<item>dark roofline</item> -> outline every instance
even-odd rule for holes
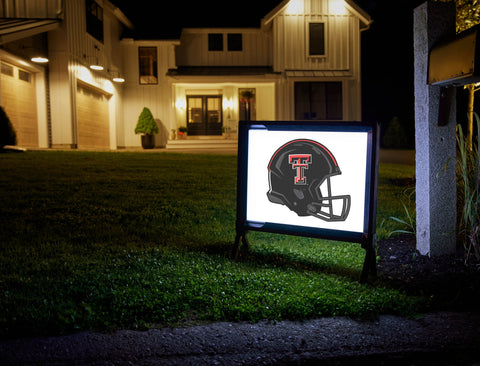
[[[180,66],[177,68],[168,70],[167,76],[256,76],[270,74],[274,74],[272,66],[236,66],[232,67],[228,66],[217,66],[213,67],[199,66]]]

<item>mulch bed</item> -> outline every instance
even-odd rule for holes
[[[455,254],[436,257],[421,256],[416,250],[416,240],[414,235],[401,235],[392,238],[380,241],[377,246],[378,264],[378,280],[388,286],[403,290],[408,294],[424,296],[431,311],[446,310],[453,311],[480,310],[480,262],[472,256],[465,265],[465,250],[460,246]]]

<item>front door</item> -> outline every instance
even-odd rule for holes
[[[188,134],[192,136],[205,135],[222,135],[222,96],[212,96],[187,96],[187,120]]]

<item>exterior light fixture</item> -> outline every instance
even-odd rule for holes
[[[121,83],[125,82],[125,81],[124,77],[122,77],[119,71],[113,70],[108,70],[110,73],[112,77],[112,80],[117,83]]]
[[[90,69],[98,71],[100,71],[104,69],[103,66],[99,65],[97,61],[95,64],[90,65]]]
[[[49,61],[49,59],[43,56],[39,56],[41,55],[33,57],[31,59],[32,62],[39,63],[48,63]]]
[[[96,45],[94,45],[94,51],[95,55],[94,58],[94,62],[90,65],[90,69],[98,71],[101,71],[105,68],[100,64],[99,60],[98,53],[100,50],[98,46]]]

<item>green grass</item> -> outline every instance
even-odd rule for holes
[[[142,328],[218,320],[303,319],[331,315],[372,316],[382,313],[409,314],[417,311],[421,300],[382,286],[363,285],[358,283],[365,253],[358,244],[334,242],[263,233],[250,232],[251,253],[236,263],[230,257],[235,235],[236,197],[236,156],[196,155],[161,153],[112,153],[44,151],[21,154],[0,154],[0,337],[66,333],[78,330],[106,330],[120,328]],[[404,187],[391,182],[414,176],[413,167],[382,165],[379,192],[379,234],[384,237],[399,225],[387,217],[401,215]]]

